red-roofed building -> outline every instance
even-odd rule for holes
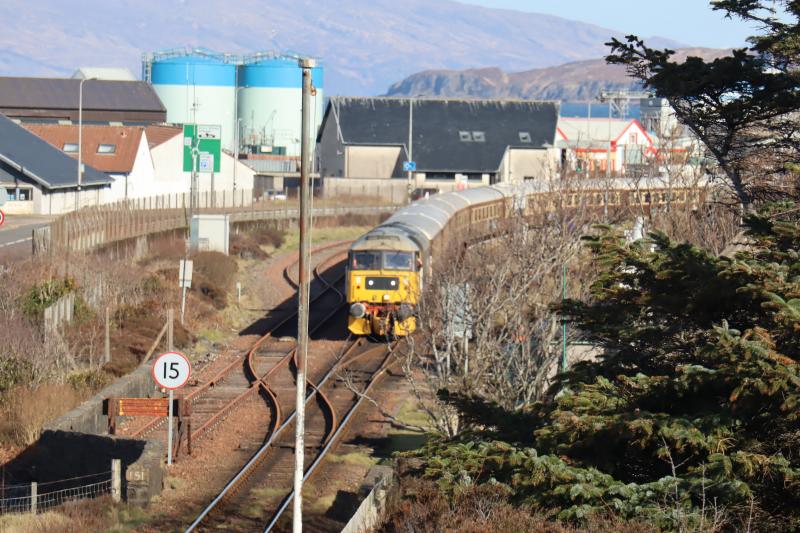
[[[610,168],[614,174],[625,174],[627,168],[644,165],[655,153],[656,147],[652,138],[638,120],[611,119],[603,118],[563,118],[559,119],[556,137],[556,147],[565,151],[564,160],[574,167],[590,173],[606,172],[610,156]]]

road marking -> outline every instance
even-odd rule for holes
[[[22,243],[33,240],[32,239],[32,237],[29,237],[25,238],[10,242],[2,244],[0,244],[0,248]]]

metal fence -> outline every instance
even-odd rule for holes
[[[120,479],[114,480],[116,469],[104,472],[49,482],[11,485],[0,485],[0,515],[19,513],[36,513],[45,511],[72,501],[90,498],[95,498],[106,494],[110,494],[119,500],[119,493],[112,494],[113,490],[119,491]]]

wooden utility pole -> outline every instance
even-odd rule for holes
[[[110,343],[110,311],[108,305],[105,308],[105,328],[104,357],[104,361],[107,365],[111,360]]]
[[[310,253],[310,232],[311,228],[310,209],[310,195],[311,189],[310,176],[312,160],[312,152],[310,138],[312,131],[311,117],[312,109],[312,69],[317,65],[313,59],[301,58],[298,63],[302,70],[302,118],[301,141],[300,216],[299,287],[298,335],[296,356],[297,368],[296,397],[295,465],[294,478],[293,519],[293,533],[302,532],[302,492],[304,472],[304,436],[305,412],[306,373],[309,333]]]

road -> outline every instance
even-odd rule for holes
[[[0,264],[11,260],[23,259],[31,255],[32,230],[45,225],[55,217],[48,216],[26,215],[19,215],[7,214],[4,223],[0,228]]]

